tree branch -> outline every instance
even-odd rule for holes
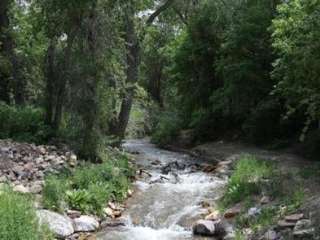
[[[151,25],[154,21],[162,12],[166,10],[173,4],[175,0],[166,0],[164,4],[163,4],[156,10],[150,15],[146,22],[147,25]]]

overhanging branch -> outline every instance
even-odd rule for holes
[[[166,0],[161,6],[150,15],[146,22],[147,25],[151,25],[154,21],[162,12],[166,10],[173,4],[175,0]]]

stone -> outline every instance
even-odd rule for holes
[[[194,235],[207,236],[212,236],[216,235],[216,231],[215,222],[207,220],[199,220],[194,224],[192,228],[193,232]]]
[[[205,217],[205,220],[215,221],[219,219],[220,219],[221,215],[220,217],[220,212],[216,210],[210,213],[210,214]]]
[[[57,213],[46,210],[38,210],[37,213],[37,217],[38,215],[40,225],[47,225],[50,230],[54,233],[57,238],[64,239],[74,233],[74,230],[72,221],[70,218]]]
[[[290,215],[285,217],[285,220],[291,222],[296,222],[300,220],[304,217],[304,214],[302,213],[300,214],[296,214]]]
[[[67,214],[70,218],[74,219],[75,218],[79,218],[81,216],[81,212],[76,210],[67,210]]]
[[[248,215],[249,217],[253,217],[257,216],[261,214],[261,209],[256,207],[252,207],[254,208],[250,208],[248,211]]]
[[[264,234],[263,239],[264,240],[277,240],[278,237],[276,232],[272,230],[269,230]]]
[[[235,206],[225,211],[227,212],[224,213],[224,217],[227,219],[233,218],[240,214],[241,210],[241,204],[240,206],[239,204]]]
[[[4,183],[8,181],[6,180],[8,180],[6,176],[0,176],[0,183]]]
[[[94,218],[90,216],[82,216],[73,220],[74,222],[74,226],[75,232],[91,232],[96,231],[99,227],[99,222]]]
[[[113,227],[126,226],[127,220],[123,218],[113,219],[109,219],[111,218],[107,219],[101,223],[101,228]]]
[[[34,182],[31,186],[30,188],[30,192],[34,194],[38,194],[42,192],[42,183],[40,182]]]
[[[266,196],[263,196],[260,201],[261,204],[263,205],[267,204],[271,202],[270,197]]]
[[[108,208],[104,208],[103,212],[107,215],[105,216],[114,217],[113,210],[111,208],[107,207]]]
[[[29,189],[22,185],[18,185],[14,187],[13,190],[13,191],[18,192],[23,194],[27,194],[31,192],[30,191]]]
[[[278,227],[281,228],[294,228],[296,224],[297,223],[291,222],[289,222],[284,220],[280,220],[279,222],[278,220]]]
[[[77,164],[77,156],[75,154],[71,154],[69,158],[69,164],[71,167],[75,167]]]
[[[302,219],[304,220],[299,220],[294,228],[293,234],[295,238],[300,239],[311,239],[315,232],[315,230],[312,226],[312,224],[311,220],[307,219]]]
[[[133,197],[132,196],[134,192],[132,189],[128,189],[128,193],[127,191],[129,197]]]

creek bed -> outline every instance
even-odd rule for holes
[[[136,158],[136,164],[145,171],[140,179],[134,183],[136,191],[132,198],[129,199],[127,203],[128,208],[122,215],[127,225],[120,227],[108,228],[97,234],[97,240],[180,240],[184,239],[189,240],[200,239],[192,235],[191,227],[193,222],[201,218],[201,215],[207,214],[207,209],[200,203],[207,202],[213,203],[221,194],[227,179],[220,178],[211,174],[200,171],[195,171],[192,165],[201,160],[192,158],[188,155],[164,150],[158,148],[147,140],[131,140],[124,143],[124,148],[129,152],[139,153]]]

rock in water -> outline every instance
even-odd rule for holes
[[[193,226],[193,234],[195,235],[208,236],[212,236],[216,235],[216,231],[215,222],[208,220],[198,220]]]
[[[38,215],[40,225],[47,225],[51,231],[55,234],[57,238],[64,239],[74,233],[74,230],[73,225],[71,219],[62,215],[46,210],[38,210],[37,213],[37,217]]]
[[[75,232],[92,232],[98,229],[99,227],[99,223],[95,218],[88,216],[81,216],[81,217],[74,219],[74,224]]]

